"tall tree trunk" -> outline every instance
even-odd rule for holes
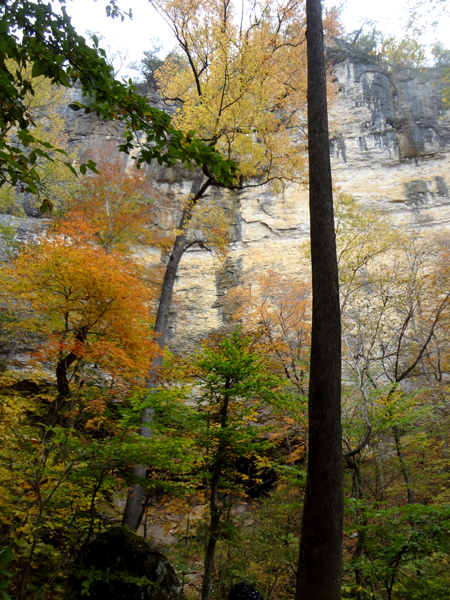
[[[218,538],[221,515],[221,511],[218,505],[218,495],[222,464],[220,460],[215,467],[211,481],[210,508],[210,524],[205,556],[204,571],[201,600],[210,600],[214,565],[216,543]]]
[[[383,465],[379,455],[376,448],[372,446],[371,451],[375,458],[376,482],[376,501],[378,498],[378,491],[381,493],[379,498],[382,502],[386,500],[386,492],[384,478],[383,469]]]
[[[209,178],[203,183],[203,173],[199,172],[193,182],[191,190],[191,200],[182,212],[179,228],[181,232],[176,238],[166,269],[162,286],[155,325],[156,340],[162,351],[164,349],[175,282],[180,262],[187,245],[187,236],[186,231],[192,216],[193,211],[198,201],[205,193],[213,181]],[[144,491],[140,483],[134,483],[129,493],[122,522],[133,530],[138,528],[143,515],[142,510]],[[162,364],[162,353],[153,362],[145,387],[152,393],[156,393],[158,385],[157,380],[158,371]],[[148,425],[152,417],[152,409],[146,409],[141,416],[141,426],[139,431],[140,435],[147,438],[151,437],[151,429]],[[132,473],[135,478],[144,479],[146,474],[146,465],[136,465]]]
[[[309,163],[311,248],[313,295],[309,404],[309,454],[297,580],[296,600],[341,600],[343,506],[343,464],[340,401],[341,403],[341,336],[338,277],[329,146],[322,12],[320,0],[307,0],[308,108]]]
[[[439,436],[441,440],[442,454],[443,459],[447,460],[448,458],[448,447],[445,435],[445,433],[441,433]]]
[[[356,592],[357,600],[366,600],[367,595],[365,591],[366,585],[366,581],[361,566],[356,563],[362,557],[365,550],[366,536],[365,531],[358,531],[357,545],[352,556],[352,560],[354,564],[355,581],[358,591]],[[347,458],[344,453],[344,459],[346,460],[347,464],[353,471],[354,486],[356,489],[355,498],[361,500],[365,500],[363,482],[360,467],[357,458]],[[364,506],[360,506],[358,511],[361,526],[367,526],[367,518]]]
[[[210,524],[206,548],[204,573],[202,585],[202,591],[201,600],[210,600],[211,594],[212,582],[216,545],[219,534],[221,515],[221,510],[218,503],[219,486],[225,457],[226,446],[226,442],[221,436],[219,443],[215,460],[213,473],[211,478],[210,493]],[[227,395],[223,399],[223,404],[221,408],[221,414],[220,425],[223,432],[227,425],[228,419],[228,411],[229,401]],[[230,389],[231,383],[227,378],[225,385],[225,389]]]

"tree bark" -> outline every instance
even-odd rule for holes
[[[222,461],[219,460],[215,467],[211,483],[210,508],[210,524],[205,556],[204,571],[201,600],[210,600],[215,556],[215,550],[218,537],[221,517],[221,511],[218,504],[218,494],[222,465]]]
[[[210,600],[213,574],[216,545],[220,530],[221,510],[218,503],[219,495],[219,489],[226,449],[226,441],[222,438],[220,438],[216,457],[214,463],[214,470],[211,478],[210,493],[210,524],[206,548],[204,574],[203,578],[201,600]],[[227,425],[228,419],[228,411],[229,401],[227,396],[224,396],[221,411],[220,425],[222,432]],[[227,378],[225,385],[225,389],[230,389],[231,383]]]
[[[296,600],[341,600],[343,504],[343,465],[340,403],[341,399],[341,336],[338,273],[334,221],[329,145],[322,13],[320,0],[307,0],[308,109],[309,169],[310,195],[310,225],[313,295],[309,404],[309,457],[297,579]]]
[[[383,469],[383,465],[379,455],[378,454],[377,449],[372,446],[372,452],[375,458],[376,482],[376,495],[375,497],[378,501],[378,491],[381,493],[379,498],[382,502],[386,500],[386,491],[385,487]]]
[[[356,487],[356,492],[354,495],[355,499],[365,500],[362,476],[359,464],[357,458],[348,458],[344,453],[344,458],[349,468],[353,470],[354,487]],[[357,600],[366,600],[367,596],[365,591],[366,585],[366,581],[361,566],[354,566],[355,582],[358,591],[356,592]],[[352,556],[352,562],[355,563],[362,557],[365,551],[366,536],[365,531],[358,531],[357,545]],[[361,525],[366,526],[368,522],[364,506],[361,506],[359,510],[360,522]]]
[[[203,173],[199,172],[192,183],[191,194],[192,198],[182,213],[179,228],[182,232],[176,237],[165,273],[158,308],[155,325],[156,340],[161,350],[161,354],[153,361],[151,370],[146,382],[146,388],[152,393],[156,392],[158,388],[157,376],[162,363],[162,354],[165,344],[175,281],[181,259],[187,246],[187,237],[186,230],[191,220],[193,211],[197,202],[201,198],[212,183],[210,177],[203,183]],[[134,531],[139,527],[142,516],[142,505],[144,497],[143,487],[138,483],[133,483],[128,496],[122,523]],[[152,414],[151,409],[146,409],[141,416],[139,434],[146,438],[151,437],[151,428],[147,426],[151,422]],[[132,474],[135,478],[144,479],[146,475],[146,465],[135,465]]]
[[[71,351],[67,356],[61,357],[57,364],[56,373],[56,377],[58,394],[54,401],[51,405],[45,422],[45,426],[52,426],[58,423],[60,419],[60,411],[66,401],[70,395],[70,388],[68,375],[69,369],[74,362],[80,358],[78,354]],[[75,339],[82,344],[84,344],[86,340],[86,330],[82,327],[76,334]]]

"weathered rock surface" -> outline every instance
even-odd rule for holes
[[[143,539],[126,528],[120,527],[113,527],[101,534],[93,541],[89,543],[84,553],[81,567],[83,574],[74,581],[73,590],[81,598],[86,597],[81,595],[82,591],[87,586],[82,584],[89,579],[88,574],[94,574],[91,578],[92,583],[88,587],[89,597],[96,600],[184,600],[184,595],[179,581],[173,568],[167,559],[162,554],[151,549]]]
[[[332,49],[330,53],[337,91],[330,113],[330,148],[334,181],[341,191],[353,195],[359,202],[389,211],[399,225],[430,229],[450,227],[450,111],[442,102],[442,69],[430,69],[422,72],[409,69],[393,73],[378,63],[352,56],[347,50]],[[176,286],[176,301],[173,308],[168,342],[174,351],[194,347],[199,340],[224,322],[223,298],[227,290],[238,282],[243,272],[256,272],[270,268],[290,274],[299,273],[300,247],[308,240],[309,223],[307,190],[292,186],[276,197],[266,188],[262,187],[235,194],[216,191],[211,192],[226,207],[230,224],[230,251],[225,263],[217,264],[210,252],[197,248],[188,250],[182,260]],[[68,137],[85,157],[95,156],[96,151],[109,146],[113,152],[121,133],[116,123],[102,123],[90,115],[81,117],[67,109]],[[155,165],[150,171],[159,189],[173,196],[189,194],[193,174],[178,167],[170,168]],[[162,219],[163,226],[169,227],[174,221],[166,215]],[[147,90],[153,103],[159,104],[157,93]]]
[[[341,191],[350,194],[361,203],[388,211],[399,227],[410,226],[423,229],[450,228],[450,110],[442,102],[442,69],[430,69],[422,72],[410,69],[391,74],[381,65],[368,60],[356,59],[347,53],[336,51],[330,53],[334,63],[333,73],[336,80],[337,94],[330,111],[330,149],[334,181]],[[236,283],[243,272],[255,272],[270,268],[290,274],[299,273],[300,248],[309,238],[309,216],[307,190],[291,186],[283,195],[275,196],[266,188],[257,188],[240,194],[236,200],[238,207],[231,222],[232,241],[227,261],[217,270],[213,270],[213,262],[206,252],[198,250],[188,252],[182,262],[177,290],[183,302],[176,310],[177,318],[173,320],[171,344],[175,347],[183,347],[219,325],[223,319],[222,299],[228,288]]]
[[[449,227],[450,220],[450,110],[442,102],[442,69],[416,70],[406,69],[399,72],[389,72],[385,67],[367,60],[356,61],[349,55],[341,55],[335,50],[334,72],[339,90],[336,102],[331,111],[331,134],[330,146],[334,179],[344,192],[350,192],[355,199],[375,205],[392,213],[397,221],[421,228]]]

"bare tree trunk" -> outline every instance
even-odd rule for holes
[[[375,458],[376,481],[377,481],[376,489],[380,491],[380,500],[385,501],[387,496],[386,495],[385,483],[384,481],[383,466],[382,462],[376,448],[372,447],[372,452]]]
[[[203,173],[199,172],[193,182],[191,190],[192,199],[183,211],[180,222],[179,228],[181,232],[176,238],[166,269],[161,291],[155,325],[156,340],[162,350],[164,349],[175,282],[180,262],[186,248],[187,242],[186,230],[191,220],[193,211],[197,202],[204,194],[211,184],[210,178],[203,183]],[[137,482],[132,485],[128,496],[122,523],[134,531],[139,527],[142,516],[142,504],[144,496],[144,491],[141,485]],[[147,389],[152,393],[156,393],[158,386],[157,380],[159,368],[162,364],[162,353],[153,362],[146,384]],[[152,414],[151,409],[146,409],[141,416],[141,426],[139,431],[140,435],[147,438],[151,437],[151,428],[147,426],[151,422]],[[135,478],[144,479],[146,474],[146,465],[136,465],[132,473]]]
[[[226,443],[222,437],[219,440],[216,458],[214,462],[214,468],[211,480],[210,491],[210,524],[207,543],[206,547],[204,575],[202,585],[202,591],[201,600],[210,600],[211,596],[212,579],[213,573],[216,543],[219,535],[219,531],[221,516],[221,510],[218,504],[218,498],[220,481],[223,466],[226,447]],[[220,426],[223,431],[227,425],[228,419],[228,399],[225,395],[221,411],[221,415]],[[230,381],[226,380],[225,389],[230,389]]]
[[[312,278],[313,286],[312,333],[309,398],[309,457],[297,579],[296,600],[341,600],[343,509],[343,468],[341,418],[341,336],[338,273],[334,221],[328,127],[322,12],[320,0],[307,0],[308,108],[309,168]]]
[[[80,359],[79,355],[72,352],[70,352],[67,356],[61,357],[57,364],[56,373],[56,377],[58,394],[54,401],[51,405],[45,422],[45,426],[52,426],[58,423],[60,419],[60,412],[64,404],[69,397],[70,393],[69,376],[68,378],[69,369],[73,363]],[[82,344],[84,344],[86,340],[86,333],[85,329],[80,329],[74,338]]]
[[[444,433],[441,433],[439,437],[440,437],[442,444],[442,455],[444,459],[448,459],[448,448],[446,438]]]
[[[348,465],[353,471],[357,491],[355,497],[360,500],[364,500],[365,496],[364,495],[363,482],[359,464],[356,458],[347,458],[344,453],[344,457]],[[366,583],[361,566],[356,565],[354,568],[355,577],[355,581],[358,591],[356,592],[357,600],[366,600],[366,593],[364,590]],[[362,557],[365,550],[366,537],[365,532],[359,530],[357,544],[351,560],[356,561]],[[358,510],[360,517],[360,522],[363,526],[367,526],[367,518],[364,507],[362,507]]]

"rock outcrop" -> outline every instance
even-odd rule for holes
[[[184,595],[179,581],[173,568],[164,555],[151,549],[147,542],[137,535],[124,527],[112,527],[101,534],[94,540],[88,544],[84,552],[78,574],[73,578],[72,588],[78,598],[84,598],[83,592],[96,600],[184,600]]]
[[[332,132],[330,146],[334,178],[343,191],[351,193],[355,199],[391,212],[399,223],[406,223],[419,228],[432,228],[449,227],[450,220],[450,110],[442,101],[442,69],[388,71],[386,67],[368,60],[357,60],[338,51],[331,51],[331,57],[336,61],[333,70],[338,88],[336,101],[331,111]]]
[[[382,64],[354,57],[346,51],[335,50],[330,52],[337,91],[330,109],[330,149],[334,182],[342,192],[350,194],[360,203],[388,211],[398,225],[430,230],[450,227],[450,110],[442,101],[442,69],[388,71]],[[275,196],[266,188],[254,189],[243,193],[233,199],[237,206],[230,214],[232,239],[228,259],[219,269],[214,270],[212,258],[202,250],[190,250],[183,259],[177,286],[178,296],[183,302],[174,309],[171,344],[175,347],[185,346],[190,340],[194,341],[222,323],[224,317],[222,299],[227,289],[236,283],[243,272],[255,272],[270,268],[290,274],[299,273],[300,248],[308,240],[309,220],[307,190],[290,186],[283,195]]]
[[[358,201],[390,212],[398,225],[429,229],[450,227],[450,110],[442,102],[442,69],[390,71],[377,62],[353,56],[345,49],[331,49],[329,53],[336,90],[336,95],[330,108],[330,148],[334,181],[341,191],[352,195]],[[270,268],[290,274],[299,273],[300,247],[308,240],[309,223],[307,190],[293,186],[277,197],[264,187],[251,189],[238,194],[216,191],[211,192],[226,208],[230,225],[230,251],[224,263],[219,265],[208,251],[195,247],[187,251],[180,266],[169,334],[169,343],[174,351],[195,346],[201,338],[224,323],[223,297],[229,288],[237,283],[243,272],[255,272]],[[77,146],[86,158],[95,156],[96,150],[110,146],[113,152],[121,133],[117,123],[101,123],[91,115],[82,116],[67,109],[67,126],[70,142]],[[173,196],[188,194],[192,180],[192,173],[177,167],[169,168],[156,165],[151,167],[151,175],[159,189]],[[153,90],[146,90],[153,104],[159,105],[159,98]],[[168,228],[174,221],[165,215],[165,224]]]

